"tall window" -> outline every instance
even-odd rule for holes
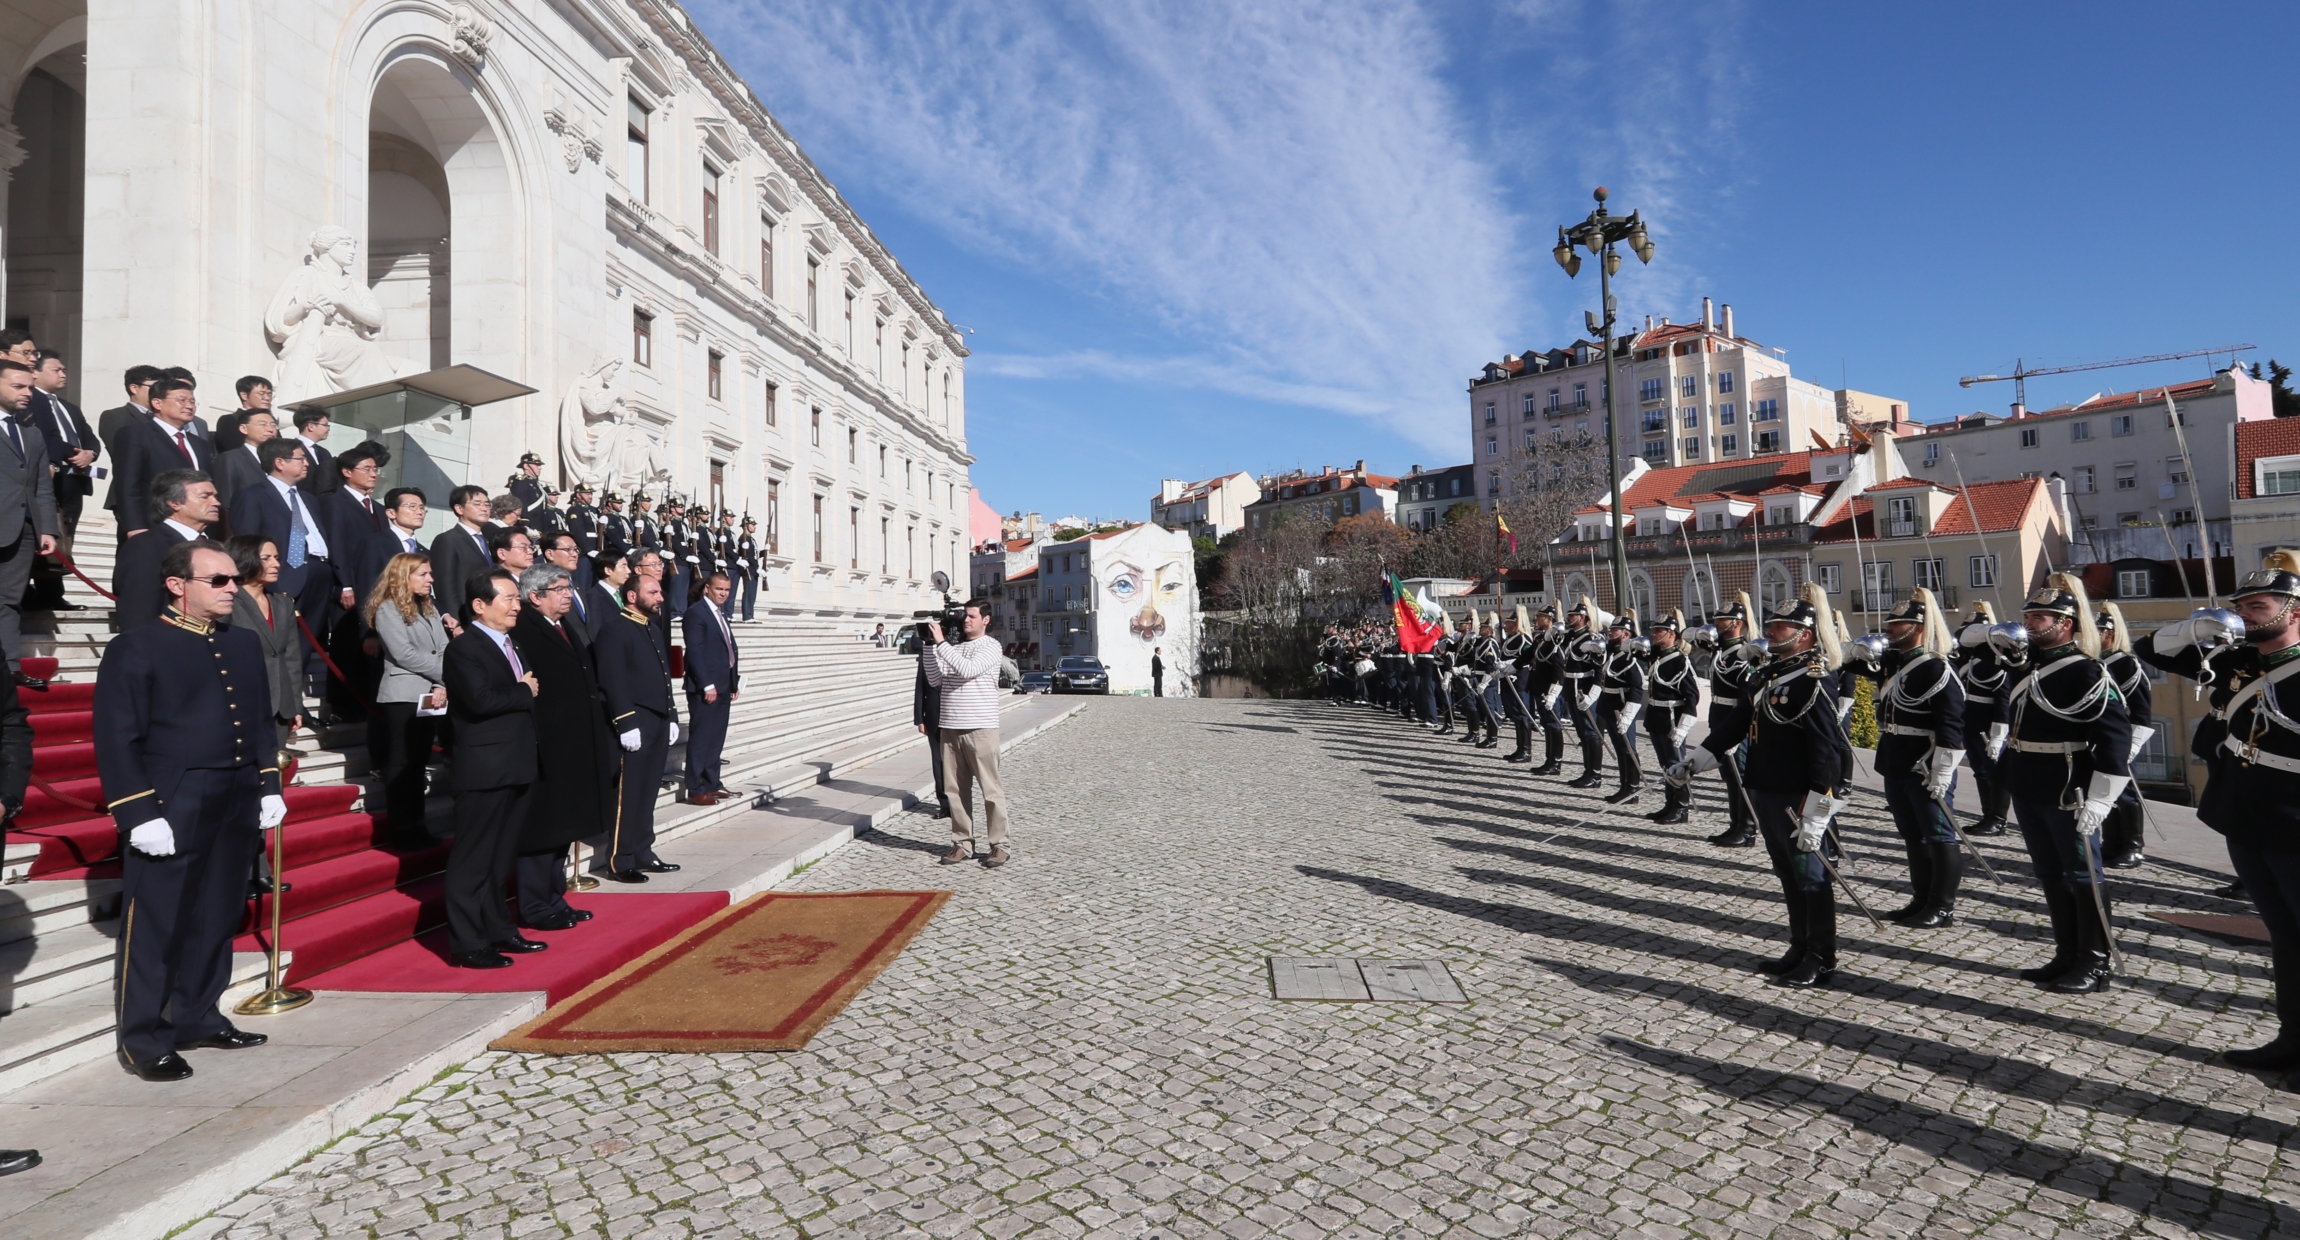
[[[942,422],[947,427],[950,423],[952,407],[952,384],[950,372],[946,370],[943,388],[943,403]]]
[[[1777,399],[1764,399],[1752,402],[1751,421],[1760,423],[1779,420],[1779,403]]]
[[[822,411],[818,406],[810,409],[810,438],[812,446],[820,447],[822,442],[821,436]]]
[[[705,250],[716,258],[719,254],[719,213],[721,172],[706,161],[703,171],[703,202],[702,237]]]
[[[848,460],[850,464],[858,463],[859,439],[859,430],[850,428],[847,432]]]
[[[810,330],[819,332],[818,295],[819,289],[820,263],[810,255],[807,260],[807,273],[805,311],[807,325]]]
[[[707,356],[707,397],[715,402],[723,399],[723,355],[716,351],[708,351]]]
[[[779,554],[779,480],[770,479],[767,484],[765,525],[766,549],[769,554]]]
[[[915,581],[918,575],[916,571],[916,525],[906,526],[906,576]]]
[[[911,402],[911,389],[909,381],[911,345],[906,341],[900,345],[901,376],[900,393],[906,405]]]
[[[1968,556],[1968,583],[1975,589],[1994,587],[1997,583],[1997,556],[1992,554]]]
[[[769,381],[765,385],[764,404],[765,424],[771,428],[778,424],[778,399],[779,389],[776,383]]]
[[[813,561],[820,563],[825,561],[824,539],[825,535],[824,520],[824,497],[817,493],[813,498]]]
[[[851,291],[844,293],[844,304],[843,341],[845,350],[849,358],[853,358],[855,353],[854,312],[855,297]]]
[[[884,318],[874,318],[874,354],[873,361],[874,375],[883,383],[885,379],[884,373],[886,356],[884,339],[886,326]]]
[[[1912,562],[1914,573],[1914,585],[1930,590],[1938,594],[1945,586],[1944,561],[1939,558],[1919,558]]]
[[[1717,374],[1717,389],[1719,393],[1729,393],[1735,391],[1735,382],[1734,373],[1730,371],[1722,371]]]
[[[774,263],[774,244],[775,222],[771,217],[762,215],[760,223],[761,246],[760,253],[760,278],[763,295],[771,299],[775,294]]]
[[[642,311],[634,311],[633,322],[633,361],[637,365],[651,368],[652,358],[651,338],[652,334],[652,316]]]
[[[635,97],[628,97],[626,181],[630,192],[643,203],[649,201],[649,129],[650,111]]]
[[[891,519],[883,516],[880,520],[881,530],[881,566],[879,571],[883,574],[889,573],[891,556]]]
[[[884,478],[888,476],[889,464],[889,448],[882,444],[878,449],[879,477]]]
[[[859,570],[860,560],[859,552],[860,546],[860,519],[861,509],[857,507],[850,507],[850,570]]]

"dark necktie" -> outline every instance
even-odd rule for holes
[[[186,442],[184,432],[180,429],[172,432],[173,443],[176,449],[188,465],[196,464],[193,455]]]
[[[25,452],[20,426],[14,417],[6,417],[7,431],[11,445],[19,459],[23,459]]]

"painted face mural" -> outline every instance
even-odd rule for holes
[[[1167,633],[1170,615],[1178,622],[1185,618],[1189,562],[1185,556],[1171,555],[1140,562],[1132,556],[1114,563],[1105,584],[1111,607],[1128,616],[1128,633],[1145,643],[1155,643]]]

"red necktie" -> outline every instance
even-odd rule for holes
[[[172,432],[176,449],[188,464],[195,464],[193,456],[186,443],[183,431],[179,430]]]

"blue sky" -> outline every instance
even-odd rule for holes
[[[1365,461],[1386,473],[1468,459],[1465,382],[1487,359],[1571,340],[1597,296],[1593,268],[1570,283],[1547,256],[1558,224],[1582,218],[1596,183],[1649,219],[1659,249],[1650,267],[1625,267],[1618,289],[1624,319],[1696,317],[1703,294],[1734,303],[1739,333],[1784,349],[1801,377],[1906,398],[1920,421],[2009,404],[2009,384],[1959,390],[1958,375],[2241,343],[2300,365],[2295,303],[2300,4],[2244,4],[1422,4],[1337,0],[1105,0],[1069,6],[1033,0],[687,0],[702,26],[953,321],[972,329],[968,409],[975,484],[992,507],[1142,519],[1159,479]],[[2032,381],[2032,406],[2209,373],[2194,360]]]

